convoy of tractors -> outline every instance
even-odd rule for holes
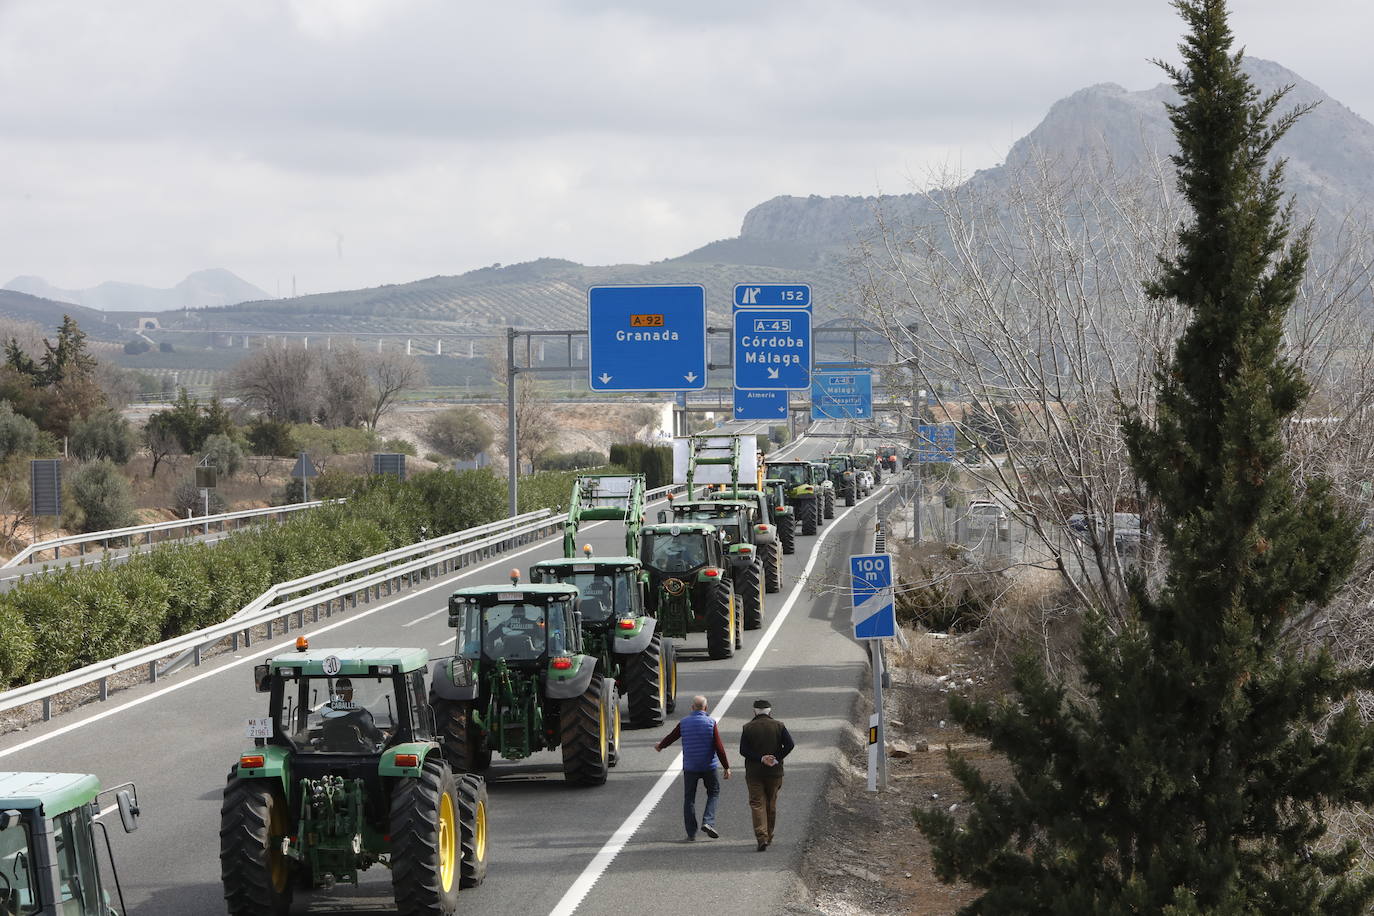
[[[457,589],[447,599],[454,654],[432,660],[425,649],[389,647],[312,648],[303,636],[294,651],[254,667],[254,685],[268,706],[248,721],[249,746],[231,766],[223,792],[220,829],[221,878],[231,916],[287,914],[296,891],[359,882],[359,873],[376,864],[388,868],[397,909],[401,914],[453,914],[461,889],[481,884],[487,870],[487,788],[483,775],[496,755],[515,762],[545,750],[561,752],[564,780],[575,786],[603,785],[618,761],[622,719],[631,727],[659,727],[676,708],[678,652],[701,633],[710,659],[729,658],[766,619],[765,595],[783,589],[783,557],[832,518],[837,498],[852,506],[879,477],[883,456],[835,454],[822,463],[788,459],[753,463],[739,436],[696,436],[686,439],[685,490],[646,524],[645,478],[633,475],[578,476],[571,496],[561,559],[536,562],[525,583],[516,569],[506,583]],[[0,773],[0,916],[77,912],[116,916],[125,909],[111,858],[112,885],[105,883],[95,857],[99,786],[94,776],[53,773]],[[624,555],[594,556],[591,546],[577,547],[580,528],[592,520],[623,525]],[[134,830],[139,809],[132,785],[112,789],[125,831]]]

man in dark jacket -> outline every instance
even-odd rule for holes
[[[655,744],[655,750],[659,751],[681,738],[683,745],[684,805],[684,823],[687,841],[694,841],[697,830],[695,807],[697,782],[704,783],[707,793],[707,801],[701,821],[701,831],[711,838],[718,838],[719,834],[715,827],[715,814],[720,791],[720,783],[716,774],[718,760],[725,779],[729,780],[731,771],[715,719],[707,714],[707,699],[703,696],[693,696],[691,713],[680,721],[669,734]]]
[[[758,852],[764,851],[772,841],[776,818],[776,805],[777,795],[783,781],[783,759],[795,748],[795,743],[784,723],[771,717],[771,702],[760,699],[754,702],[755,717],[743,727],[740,744],[740,753],[746,762],[746,782]]]

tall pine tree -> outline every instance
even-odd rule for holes
[[[1079,653],[1087,702],[1073,700],[1030,658],[1018,664],[1012,697],[997,704],[953,701],[955,719],[1008,756],[1014,779],[999,787],[957,756],[951,763],[973,805],[963,827],[944,811],[916,811],[917,822],[934,844],[937,875],[986,889],[965,914],[1323,914],[1364,914],[1374,900],[1374,879],[1352,876],[1356,848],[1327,838],[1322,815],[1333,807],[1374,802],[1374,730],[1360,721],[1354,703],[1331,709],[1374,682],[1371,671],[1339,671],[1327,655],[1295,645],[1284,627],[1306,608],[1327,602],[1349,572],[1358,547],[1354,524],[1335,507],[1325,480],[1295,484],[1282,442],[1282,427],[1308,394],[1303,374],[1282,352],[1282,328],[1307,262],[1308,232],[1295,231],[1282,192],[1283,165],[1267,166],[1274,145],[1302,112],[1275,115],[1283,94],[1263,98],[1240,69],[1223,0],[1176,0],[1187,27],[1180,68],[1162,64],[1182,98],[1169,111],[1179,146],[1175,161],[1180,189],[1194,213],[1150,293],[1188,308],[1190,322],[1157,379],[1156,417],[1128,416],[1122,425],[1135,473],[1160,507],[1156,532],[1167,550],[1170,571],[1153,595],[1138,578],[1130,583],[1132,615],[1122,632],[1111,633],[1102,615],[1090,614]]]

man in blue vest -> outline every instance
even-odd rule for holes
[[[731,771],[716,721],[707,714],[708,702],[704,696],[693,696],[691,713],[680,721],[668,735],[654,745],[657,752],[681,738],[683,747],[684,803],[684,823],[687,841],[694,841],[698,827],[695,809],[695,801],[698,781],[705,785],[707,796],[706,806],[701,821],[701,831],[711,838],[719,838],[719,833],[715,827],[715,814],[720,791],[720,783],[716,772],[718,760],[724,779],[729,779]]]

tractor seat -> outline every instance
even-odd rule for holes
[[[334,752],[346,753],[369,752],[373,750],[372,745],[366,740],[357,724],[345,719],[326,719],[323,724],[322,733],[322,745],[324,750]]]

